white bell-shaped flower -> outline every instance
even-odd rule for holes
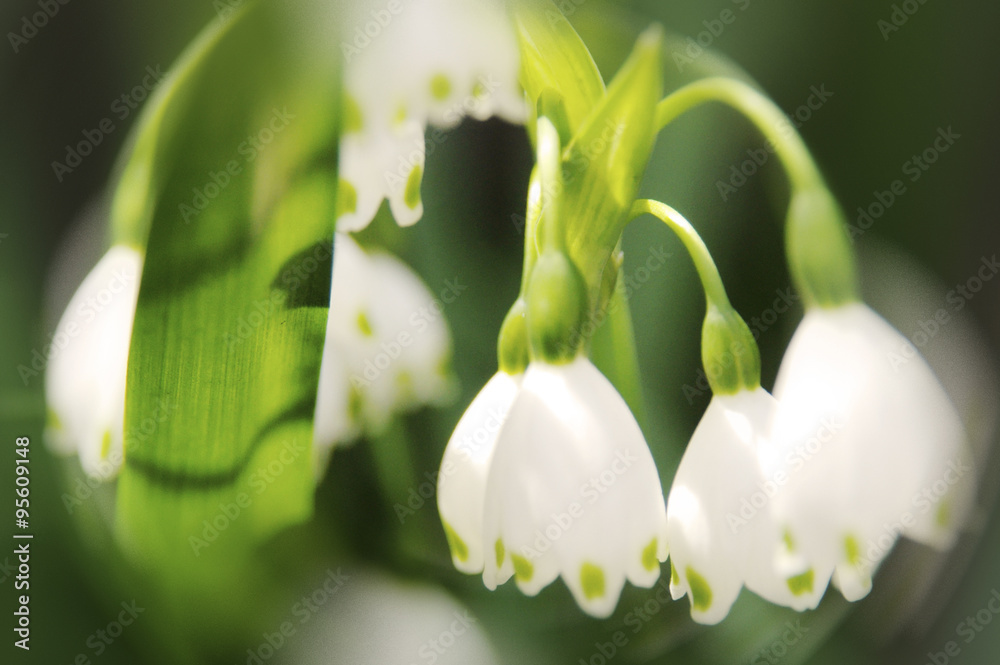
[[[764,470],[784,468],[788,480],[774,500],[777,515],[787,529],[791,547],[815,570],[815,592],[821,594],[829,575],[848,600],[858,600],[870,592],[872,575],[901,533],[938,547],[948,547],[963,522],[974,493],[975,480],[960,418],[931,370],[907,340],[875,312],[863,304],[853,303],[831,309],[810,308],[795,334],[782,363],[774,392],[780,404],[775,416],[771,454],[762,456]]]
[[[484,567],[483,516],[487,479],[497,439],[519,390],[523,375],[511,375],[501,370],[497,372],[478,394],[461,418],[444,451],[437,481],[437,499],[439,512],[446,535],[454,564],[460,571],[471,574],[481,573]]]
[[[335,241],[333,278],[325,344],[320,374],[314,425],[314,440],[321,459],[334,444],[349,441],[364,432],[379,432],[395,414],[425,405],[442,402],[451,394],[452,386],[447,367],[451,352],[451,337],[444,318],[445,302],[434,295],[414,272],[397,258],[383,252],[367,252],[346,234],[338,234]],[[445,297],[458,297],[453,284]]]
[[[588,359],[580,357],[568,364],[554,365],[538,361],[530,364],[497,442],[487,480],[483,522],[485,559],[484,582],[491,590],[514,575],[519,589],[532,596],[561,575],[581,608],[596,617],[607,617],[614,609],[626,578],[638,586],[651,587],[659,577],[659,563],[666,559],[666,511],[660,482],[652,456],[636,421],[619,393]]]
[[[816,606],[811,596],[812,572],[804,569],[797,575],[783,575],[776,571],[774,562],[785,547],[781,530],[772,516],[770,502],[785,477],[766,477],[758,462],[758,450],[770,447],[769,432],[778,402],[766,391],[759,387],[753,391],[743,390],[735,394],[714,396],[694,433],[678,468],[667,502],[667,530],[672,572],[671,591],[675,599],[687,594],[690,598],[692,618],[701,623],[714,624],[724,619],[744,586],[771,602],[803,610]]]
[[[109,250],[87,276],[74,294],[57,326],[53,339],[53,352],[46,368],[46,397],[51,418],[45,435],[52,448],[67,453],[76,452],[86,473],[107,480],[114,476],[120,468],[123,460],[124,409],[127,363],[142,264],[142,254],[132,247],[117,245]]]
[[[340,231],[362,230],[375,215],[383,199],[388,199],[393,216],[400,225],[412,225],[423,215],[420,191],[426,154],[444,137],[435,133],[425,145],[424,131],[429,124],[439,128],[454,127],[466,116],[482,120],[497,115],[511,122],[523,122],[527,113],[518,81],[519,56],[516,37],[502,2],[495,0],[423,0],[399,5],[371,2],[348,3],[343,23],[349,30],[342,38],[347,98],[340,157]]]

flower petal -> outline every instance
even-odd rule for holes
[[[459,422],[445,449],[438,477],[437,488],[438,509],[448,537],[454,565],[464,573],[482,573],[485,556],[495,556],[495,548],[484,549],[482,522],[487,478],[497,439],[520,387],[522,376],[512,376],[501,371],[492,377],[475,398]]]
[[[560,574],[580,606],[594,616],[607,617],[614,609],[626,578],[648,587],[659,577],[659,563],[665,556],[665,509],[658,475],[642,433],[624,401],[607,379],[584,357],[569,364],[556,366],[538,362],[529,365],[524,381],[499,438],[487,482],[483,545],[502,541],[520,590],[532,596]],[[488,585],[503,580],[504,567],[487,556],[483,579]]]
[[[53,351],[46,370],[46,399],[55,421],[46,431],[47,438],[57,450],[77,452],[85,472],[106,480],[115,475],[122,464],[125,390],[128,354],[143,258],[137,249],[118,244],[110,249],[87,276],[74,294],[55,331]]]

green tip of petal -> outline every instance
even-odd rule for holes
[[[358,386],[352,385],[350,388],[348,398],[348,411],[349,417],[352,423],[357,423],[361,421],[364,404],[364,398],[362,393]]]
[[[949,526],[951,522],[951,504],[947,501],[943,501],[938,508],[935,515],[935,523],[940,528],[945,528]]]
[[[422,178],[422,168],[418,165],[413,168],[408,177],[404,193],[404,204],[411,209],[416,209],[420,202],[420,189]]]
[[[651,572],[657,569],[659,562],[657,558],[657,539],[654,537],[647,546],[643,549],[641,557],[642,564],[645,569]]]
[[[344,180],[340,180],[338,186],[337,209],[337,218],[347,214],[353,214],[357,208],[357,192],[353,185]]]
[[[856,566],[862,562],[861,548],[857,538],[852,535],[847,535],[844,540],[844,544],[846,559],[851,565]]]
[[[592,563],[586,562],[582,564],[580,572],[580,580],[585,599],[592,600],[605,596],[605,577],[602,568]]]
[[[813,592],[815,575],[813,569],[810,569],[799,575],[787,579],[787,585],[792,594],[796,596],[800,596],[809,593]]]
[[[467,546],[461,538],[448,523],[442,520],[442,523],[450,550],[454,558],[462,562],[467,561],[469,552]]]
[[[346,134],[356,133],[362,131],[363,127],[363,116],[360,107],[355,99],[349,95],[345,95],[345,102],[343,126],[343,132]]]
[[[495,548],[496,562],[497,568],[502,567],[506,554],[505,547],[502,540],[498,538],[495,544]]]
[[[794,552],[796,548],[795,542],[791,532],[789,529],[785,529],[783,536],[783,541],[788,552]]]
[[[100,453],[101,459],[106,459],[110,452],[112,437],[110,430],[105,430],[102,440]]]
[[[397,108],[393,118],[394,124],[399,125],[401,124],[406,120],[407,116],[407,110],[405,105],[400,104]]]
[[[359,330],[364,337],[373,337],[373,329],[367,315],[364,311],[360,311],[357,317],[356,324]]]
[[[513,563],[516,580],[524,583],[530,582],[534,573],[533,564],[525,558],[519,555],[511,553],[511,558]]]
[[[701,612],[705,612],[709,610],[712,604],[713,594],[710,586],[706,580],[698,573],[690,566],[686,568],[686,576],[691,592],[692,607]]]
[[[432,77],[430,84],[430,91],[433,98],[438,101],[444,101],[450,96],[452,87],[450,81],[446,75],[440,73]]]
[[[680,577],[678,572],[671,559],[670,565],[671,575],[671,583],[676,586],[680,584]]]

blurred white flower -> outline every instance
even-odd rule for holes
[[[76,452],[86,473],[106,480],[116,475],[123,461],[124,404],[128,352],[135,313],[142,259],[140,252],[132,247],[117,244],[105,254],[78,287],[59,322],[53,337],[54,349],[46,370],[46,397],[50,414],[45,437],[52,447],[64,453]]]
[[[514,575],[519,589],[532,596],[561,575],[581,608],[596,617],[607,617],[614,609],[626,578],[638,586],[651,587],[659,577],[659,562],[666,560],[666,518],[663,494],[653,459],[634,417],[618,392],[590,361],[582,357],[562,366],[537,361],[530,364],[498,439],[488,473],[483,520],[485,560],[484,582],[491,590]]]
[[[810,598],[811,572],[803,569],[798,575],[779,575],[773,562],[785,546],[781,530],[772,517],[769,501],[783,477],[767,478],[758,464],[758,450],[770,447],[769,434],[777,402],[767,391],[759,387],[754,391],[743,390],[735,394],[714,396],[693,435],[676,473],[667,502],[667,532],[672,574],[671,591],[675,599],[687,594],[690,598],[692,618],[701,623],[714,624],[724,619],[744,586],[771,602],[803,610],[816,606]]]
[[[788,480],[775,499],[776,515],[786,528],[795,555],[808,563],[815,575],[814,594],[822,595],[830,575],[847,600],[859,600],[871,590],[871,576],[901,534],[937,547],[949,547],[964,520],[974,493],[975,478],[961,420],[935,376],[919,353],[901,363],[895,359],[905,338],[870,308],[857,302],[836,309],[809,309],[785,354],[774,391],[779,403],[773,427],[774,449],[762,460],[765,470],[787,466]]]
[[[499,370],[477,395],[460,420],[445,449],[438,476],[437,497],[439,512],[449,545],[454,565],[463,572],[471,574],[481,573],[484,567],[483,516],[487,479],[497,439],[519,390],[523,375],[514,376]]]
[[[427,404],[439,403],[450,395],[452,386],[447,367],[451,352],[451,338],[442,311],[442,304],[412,270],[395,257],[382,252],[366,252],[347,234],[338,234],[335,241],[331,301],[315,411],[314,438],[317,455],[322,459],[335,444],[349,441],[364,432],[378,433],[395,414]]]
[[[518,81],[519,56],[516,37],[502,2],[495,0],[423,0],[419,2],[389,3],[364,2],[350,3],[343,23],[349,28],[342,38],[347,98],[340,150],[340,208],[338,231],[362,230],[375,215],[383,199],[388,199],[393,216],[400,225],[410,225],[421,219],[423,208],[420,193],[426,152],[424,132],[429,124],[444,129],[457,125],[466,115],[481,120],[496,115],[512,122],[523,122],[527,113]]]

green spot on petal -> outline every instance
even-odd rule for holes
[[[582,564],[580,572],[580,579],[583,592],[586,599],[591,600],[598,598],[603,597],[605,593],[605,577],[602,569],[598,565],[586,562]]]
[[[350,183],[344,180],[340,180],[338,184],[337,211],[337,218],[347,214],[351,214],[355,212],[357,208],[357,191]]]
[[[355,99],[349,95],[345,95],[345,99],[343,129],[344,134],[348,134],[360,132],[363,128],[363,115],[359,105]]]
[[[420,202],[420,188],[422,177],[422,168],[418,165],[413,168],[409,175],[405,186],[404,197],[404,202],[411,210],[416,208]]]
[[[531,581],[534,573],[533,564],[525,558],[519,555],[511,553],[511,557],[514,568],[515,576],[518,581],[526,583]]]
[[[678,572],[671,558],[670,564],[671,574],[671,583],[675,586],[679,585],[681,580]]]
[[[497,568],[502,567],[506,554],[505,547],[502,540],[498,538],[495,544],[495,548],[496,562]]]
[[[430,82],[430,89],[432,97],[436,100],[443,101],[449,97],[452,88],[451,83],[447,76],[443,74],[438,74],[433,76]]]
[[[395,113],[393,119],[394,124],[399,125],[405,121],[407,117],[407,110],[404,104],[400,104],[397,108]]]
[[[110,430],[105,430],[101,445],[101,451],[100,453],[101,459],[107,459],[110,452],[112,437]]]
[[[356,324],[363,336],[368,337],[373,337],[373,330],[369,319],[364,311],[358,313]]]
[[[786,528],[783,534],[783,541],[785,545],[788,552],[794,552],[796,548],[794,539],[792,535],[790,530]]]
[[[414,395],[414,383],[412,374],[405,370],[398,373],[395,378],[396,384],[405,399],[411,399]]]
[[[935,515],[935,522],[938,527],[945,528],[949,526],[951,522],[951,504],[947,501],[943,501],[938,508]]]
[[[364,401],[362,391],[356,386],[352,385],[349,390],[348,401],[348,411],[349,417],[352,423],[357,423],[361,421]]]
[[[844,540],[845,553],[847,561],[853,566],[858,566],[862,561],[861,548],[856,538],[852,535],[847,535]]]
[[[697,610],[701,612],[707,611],[712,605],[713,596],[711,588],[707,581],[691,567],[687,566],[685,574],[691,591],[692,606]]]
[[[442,523],[450,550],[453,556],[459,561],[464,562],[468,560],[468,549],[465,543],[451,527],[448,523],[442,520]]]
[[[55,430],[61,431],[63,427],[61,420],[56,412],[49,407],[47,410],[47,425]]]
[[[809,569],[804,573],[787,579],[787,586],[794,596],[800,596],[807,593],[812,593],[814,586],[814,573],[813,569]]]
[[[486,89],[481,81],[477,81],[474,85],[472,91],[472,96],[475,98],[482,98],[486,93]]]
[[[652,572],[658,568],[657,549],[657,539],[654,537],[648,545],[643,549],[641,559],[643,567],[647,570]]]

